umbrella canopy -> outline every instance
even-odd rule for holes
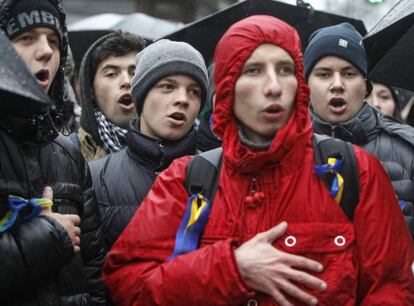
[[[44,114],[47,109],[53,103],[39,85],[36,79],[16,52],[7,36],[0,29],[0,94],[1,98],[0,109],[0,116],[7,116],[30,117],[35,114]]]
[[[141,13],[135,13],[124,15],[107,13],[109,14],[99,14],[83,19],[68,26],[69,31],[94,30],[120,30],[139,35],[145,39],[154,40],[177,30],[184,25],[181,23],[169,21],[157,18]]]
[[[297,29],[301,38],[303,49],[307,45],[308,39],[312,32],[320,28],[344,22],[348,22],[354,25],[361,35],[365,35],[366,31],[365,27],[362,21],[321,11],[314,10],[308,5],[297,6],[271,0],[245,0],[237,3],[229,7],[190,24],[175,32],[165,36],[165,38],[188,42],[201,52],[207,62],[211,62],[216,45],[224,33],[231,25],[240,20],[252,15],[262,14],[274,16],[288,23]]]
[[[364,44],[367,54],[368,59],[369,79],[406,89],[414,90],[414,54],[412,50],[414,50],[414,6],[412,0],[401,0],[374,26],[364,39]]]
[[[102,36],[116,30],[120,30],[132,33],[142,37],[149,43],[182,27],[183,23],[174,22],[152,17],[142,13],[134,13],[125,15],[119,14],[108,13],[94,15],[78,21],[68,26],[69,32],[69,41],[73,54],[76,68],[78,69],[83,56],[92,43]]]

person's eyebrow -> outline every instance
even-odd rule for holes
[[[294,61],[293,61],[289,59],[286,59],[279,61],[277,64],[281,65],[279,64],[286,65],[290,65],[295,66],[295,65]]]
[[[175,79],[167,77],[159,81],[161,82],[165,81],[163,82],[169,82],[175,84],[179,83],[175,80]]]
[[[106,70],[115,69],[113,70],[120,69],[120,66],[115,65],[111,64],[107,64],[109,65],[105,65],[102,69],[102,71]]]
[[[354,66],[352,65],[348,65],[342,68],[343,70],[350,69],[358,69]]]

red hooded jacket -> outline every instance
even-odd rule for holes
[[[268,230],[283,221],[289,222],[286,235],[273,243],[275,247],[286,252],[297,254],[316,260],[324,265],[324,271],[315,275],[327,282],[328,288],[323,293],[304,288],[319,299],[319,305],[414,305],[414,280],[411,264],[414,259],[413,246],[390,182],[378,160],[361,149],[355,147],[359,170],[361,191],[353,222],[349,221],[313,170],[314,160],[311,123],[308,111],[309,90],[304,81],[300,40],[295,30],[284,22],[269,16],[253,16],[235,24],[226,32],[217,46],[215,54],[216,106],[214,113],[214,130],[223,140],[223,162],[217,194],[201,242],[200,248],[170,261],[165,260],[173,253],[176,233],[184,213],[188,195],[184,186],[185,172],[190,157],[178,159],[158,177],[153,187],[130,223],[111,250],[105,263],[103,276],[113,299],[119,305],[198,305],[243,305],[253,298],[261,305],[278,305],[271,297],[249,289],[240,275],[234,253],[235,248],[258,233]],[[265,43],[270,43],[285,49],[294,60],[298,85],[295,108],[287,124],[278,131],[269,149],[257,152],[241,144],[237,132],[237,123],[233,111],[234,87],[245,62],[259,45]],[[263,192],[266,198],[261,204],[253,205],[244,201],[253,189]],[[290,299],[296,305],[303,305],[298,301]]]

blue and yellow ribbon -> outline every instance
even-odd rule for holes
[[[53,203],[50,199],[46,198],[33,198],[28,200],[14,195],[9,195],[8,200],[8,207],[9,209],[4,216],[0,221],[0,234],[6,231],[13,226],[18,216],[21,212],[23,208],[28,207],[32,207],[28,214],[23,217],[23,221],[28,221],[36,217],[41,213],[42,209],[52,207]]]
[[[341,174],[339,173],[342,165],[342,160],[331,157],[332,158],[328,158],[327,163],[323,165],[319,166],[314,166],[315,172],[321,177],[322,173],[327,173],[335,176],[331,186],[330,193],[337,203],[339,204],[341,200],[343,192],[344,186],[344,180]]]
[[[175,246],[173,253],[168,259],[169,261],[179,255],[188,253],[198,248],[200,238],[208,219],[210,211],[210,204],[207,198],[206,198],[201,194],[190,195],[187,201],[185,213],[176,235]]]

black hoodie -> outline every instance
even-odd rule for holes
[[[116,33],[110,33],[100,38],[92,44],[85,54],[82,60],[79,73],[80,80],[80,101],[82,110],[81,114],[80,123],[81,128],[91,135],[95,143],[102,147],[104,147],[98,131],[99,126],[94,114],[96,106],[95,107],[95,102],[91,99],[93,90],[92,85],[94,77],[94,73],[92,65],[92,55],[96,48],[110,37],[116,35]]]

